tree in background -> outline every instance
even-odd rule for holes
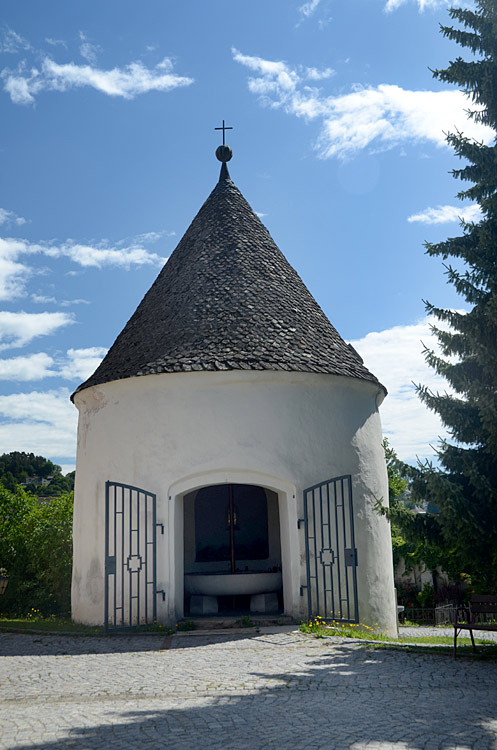
[[[430,350],[425,351],[427,363],[448,381],[455,395],[433,393],[423,386],[418,387],[419,396],[428,407],[437,413],[455,441],[442,441],[438,451],[439,467],[428,464],[412,472],[412,496],[432,502],[440,512],[426,516],[422,536],[438,549],[445,569],[454,576],[463,573],[470,574],[473,587],[488,591],[497,591],[497,146],[478,143],[460,133],[451,133],[446,137],[457,156],[467,162],[466,166],[453,170],[454,177],[470,184],[457,197],[479,203],[482,219],[476,223],[461,222],[462,236],[426,246],[428,255],[455,259],[456,266],[446,263],[448,279],[471,308],[466,314],[426,304],[427,311],[442,323],[448,324],[449,330],[432,327],[443,353],[440,357]],[[442,34],[473,53],[467,62],[459,57],[445,69],[434,71],[434,76],[441,81],[458,85],[469,97],[474,106],[468,117],[497,131],[497,5],[495,0],[476,0],[476,11],[459,8],[449,10],[451,18],[461,24],[462,28],[442,27]]]
[[[41,456],[37,456],[32,453],[16,452],[0,455],[0,481],[4,487],[12,491],[16,490],[17,485],[29,484],[30,491],[37,496],[58,496],[72,490],[74,486],[74,471],[64,476],[60,466]],[[42,484],[44,480],[48,484]]]
[[[431,571],[433,586],[427,585],[422,593],[416,585],[408,580],[397,584],[398,603],[413,606],[433,606],[437,591],[437,580],[439,567],[447,568],[451,553],[440,544],[441,539],[436,517],[417,507],[411,491],[413,468],[399,460],[394,450],[386,438],[383,443],[387,468],[389,489],[389,506],[384,506],[381,498],[377,499],[375,504],[376,510],[390,520],[393,554],[394,570],[403,561],[405,566],[403,575],[410,573],[415,565]]]
[[[72,526],[73,504],[72,492],[47,500],[41,500],[18,486],[14,492],[0,485],[0,567],[7,569],[9,582],[6,592],[0,599],[0,605],[3,613],[25,614],[32,608],[38,609],[44,614],[68,613],[70,609],[70,597],[72,554]]]
[[[383,444],[387,468],[389,491],[389,505],[388,510],[382,503],[380,499],[376,501],[377,510],[384,515],[388,515],[391,525],[394,569],[398,566],[401,560],[406,560],[406,568],[410,559],[415,565],[419,558],[418,552],[419,542],[416,536],[412,539],[408,539],[403,527],[416,518],[412,512],[412,508],[406,500],[409,489],[409,482],[405,475],[404,465],[398,458],[394,449],[389,445],[389,441],[385,437]]]

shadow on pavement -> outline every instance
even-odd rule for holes
[[[7,633],[0,633],[0,656],[69,655],[103,653],[118,653],[152,651],[160,650],[166,640],[164,636],[160,634],[132,636],[128,635],[90,636],[80,635],[76,636],[70,635],[49,634]]]
[[[113,746],[121,748],[250,748],[351,748],[359,750],[368,746],[402,750],[422,750],[438,748],[493,748],[497,737],[497,694],[494,664],[455,662],[444,655],[375,651],[361,645],[322,643],[322,650],[310,643],[309,653],[301,652],[306,667],[292,671],[251,673],[250,677],[260,678],[260,684],[271,679],[271,684],[251,693],[244,693],[242,687],[248,675],[240,674],[240,689],[233,692],[218,690],[196,694],[190,690],[185,678],[184,691],[163,697],[142,698],[129,694],[95,701],[95,714],[90,703],[81,708],[81,725],[72,727],[64,739],[16,746],[17,750],[43,750]],[[96,725],[87,726],[90,714]],[[167,651],[163,663],[167,667]],[[168,708],[163,706],[167,696]]]
[[[159,633],[137,634],[110,634],[106,636],[17,633],[0,632],[0,656],[73,655],[79,654],[143,652],[183,648],[193,648],[217,643],[244,640],[258,637],[269,630],[287,631],[292,629],[285,625],[281,628],[267,628],[244,630],[225,630],[212,634],[196,631],[185,633],[177,633],[169,636]]]

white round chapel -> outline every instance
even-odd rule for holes
[[[171,624],[184,617],[262,615],[303,620],[315,615],[340,621],[367,624],[396,635],[397,630],[390,531],[387,521],[374,511],[374,498],[389,499],[379,409],[386,390],[363,364],[357,352],[341,338],[232,181],[226,163],[232,152],[222,147],[216,152],[222,163],[220,179],[150,289],[94,374],[72,394],[79,416],[74,518],[73,619],[86,624],[105,624],[109,631],[155,622]]]

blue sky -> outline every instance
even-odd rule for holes
[[[234,128],[226,136],[235,153],[229,167],[235,182],[344,339],[351,341],[390,392],[382,408],[383,430],[404,460],[430,455],[443,427],[416,399],[411,381],[446,388],[424,364],[421,341],[433,346],[422,300],[461,309],[464,305],[446,281],[441,263],[424,255],[423,243],[458,235],[458,216],[478,219],[477,208],[454,198],[460,187],[449,173],[459,165],[443,136],[454,128],[489,143],[494,133],[467,120],[464,94],[435,80],[428,68],[443,68],[463,50],[440,35],[439,23],[448,23],[447,3],[434,0],[252,0],[248,2],[185,0],[71,0],[3,0],[0,41],[0,453],[21,450],[44,454],[68,470],[74,467],[77,413],[68,396],[95,368],[136,307],[218,179],[219,164],[213,155],[221,139],[214,129],[223,119]]]

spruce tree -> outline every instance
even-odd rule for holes
[[[439,512],[427,519],[426,529],[433,541],[437,540],[452,574],[470,574],[473,587],[491,592],[497,591],[497,147],[495,138],[489,146],[457,132],[448,135],[447,140],[459,158],[467,162],[462,168],[453,170],[454,177],[469,184],[456,197],[477,202],[481,210],[481,220],[474,222],[461,221],[462,235],[436,244],[426,243],[427,254],[442,258],[446,266],[448,279],[470,308],[465,314],[426,303],[427,312],[450,328],[432,327],[443,353],[440,357],[430,350],[425,351],[427,363],[448,381],[455,395],[433,393],[422,385],[417,390],[423,402],[438,414],[452,438],[441,442],[438,453],[439,466],[427,464],[414,475],[413,492],[436,506]],[[459,57],[445,69],[432,71],[437,80],[458,85],[472,101],[469,117],[492,128],[497,133],[497,0],[476,0],[475,11],[459,8],[449,10],[452,20],[459,22],[459,28],[441,26],[442,34],[472,52],[466,61]],[[457,268],[451,265],[449,259],[456,259]]]

